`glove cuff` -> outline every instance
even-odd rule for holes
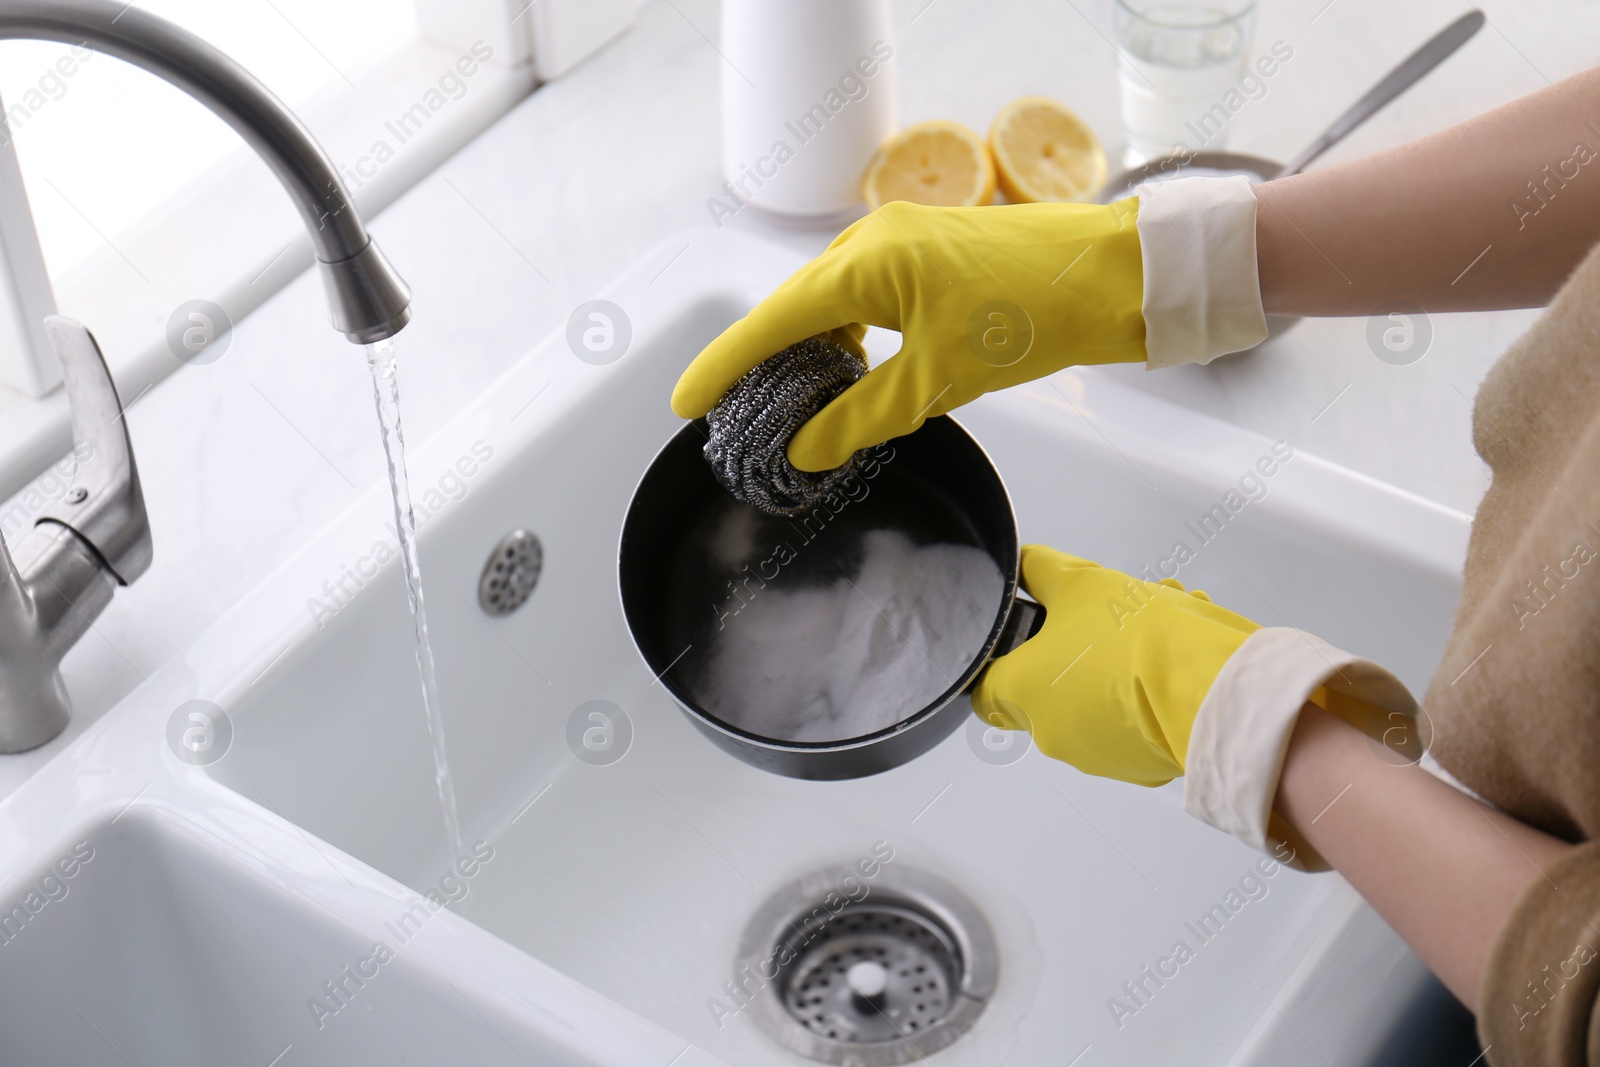
[[[1294,851],[1290,865],[1303,870],[1327,870],[1329,865],[1272,811],[1290,738],[1302,708],[1311,700],[1375,739],[1375,758],[1414,762],[1423,753],[1416,727],[1418,705],[1403,683],[1382,667],[1341,650],[1311,634],[1288,628],[1264,628],[1253,633],[1223,666],[1197,712],[1187,749],[1183,808],[1190,814],[1280,860],[1288,847]]]
[[[1139,209],[1137,220],[1143,268],[1143,309],[1148,367],[1156,369],[1187,363],[1206,363],[1217,356],[1254,347],[1268,337],[1259,284],[1255,231],[1257,202],[1248,179],[1241,177],[1213,178],[1194,177],[1145,184],[1138,187]]]

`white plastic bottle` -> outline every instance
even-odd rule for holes
[[[781,215],[808,218],[838,217],[861,206],[860,179],[877,146],[897,127],[896,65],[888,0],[723,0],[721,34],[724,197],[731,213],[748,204]]]

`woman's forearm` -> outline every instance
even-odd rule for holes
[[[1518,896],[1571,846],[1478,802],[1417,767],[1387,761],[1363,733],[1310,704],[1303,710],[1290,745],[1274,807],[1388,922],[1464,1004],[1475,1011],[1487,957]]]
[[[1432,312],[1544,306],[1600,235],[1600,68],[1595,68],[1434,135],[1376,155],[1258,186],[1257,239],[1262,298],[1268,314],[1369,315],[1386,303],[1404,301]]]

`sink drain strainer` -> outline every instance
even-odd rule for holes
[[[491,552],[481,573],[478,593],[480,606],[485,613],[496,616],[509,614],[521,606],[532,593],[542,570],[542,545],[535,535],[525,529],[517,529],[502,538]]]
[[[812,1060],[849,1067],[880,1067],[914,1062],[950,1045],[973,1025],[993,990],[999,965],[990,927],[975,907],[952,887],[922,872],[885,867],[870,881],[846,869],[818,872],[786,887],[761,907],[746,928],[737,971],[748,989],[760,982],[748,1008],[758,1026],[780,1044]]]

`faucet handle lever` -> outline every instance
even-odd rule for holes
[[[79,323],[62,315],[49,315],[44,322],[46,333],[62,365],[78,462],[77,473],[69,493],[40,515],[39,522],[51,521],[70,528],[97,553],[120,583],[126,585],[140,577],[150,565],[153,549],[148,520],[123,408],[106,363],[93,335]]]

